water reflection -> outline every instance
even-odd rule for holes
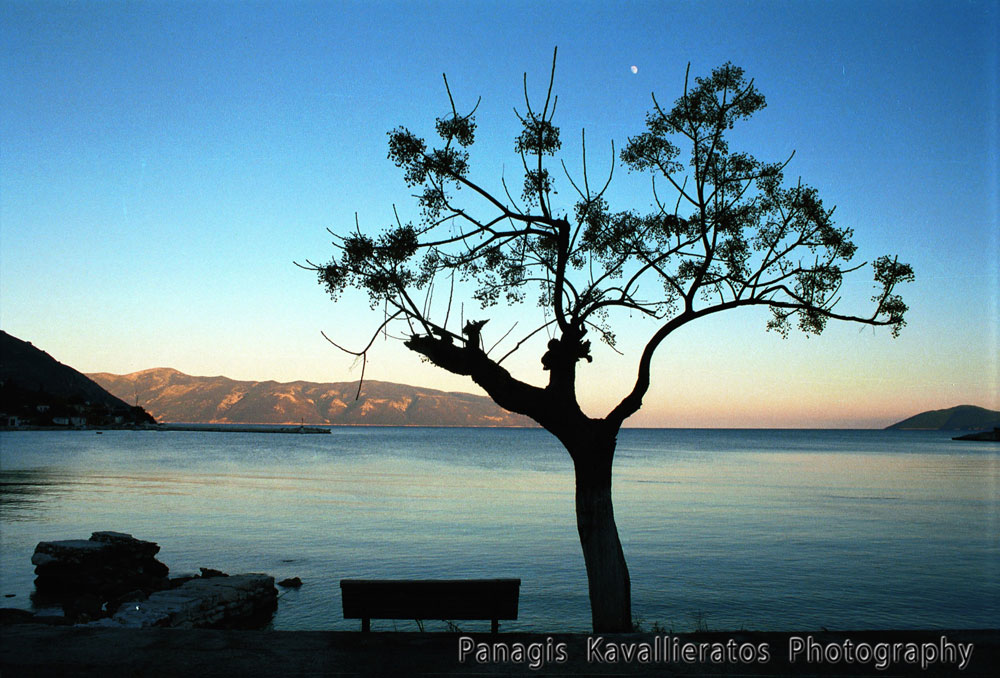
[[[51,509],[53,500],[69,491],[65,474],[50,468],[19,470],[0,470],[0,522],[34,520]]]
[[[299,576],[306,584],[301,593],[282,597],[274,627],[282,629],[356,628],[340,618],[339,578],[521,577],[523,618],[505,629],[588,630],[585,571],[574,524],[572,468],[567,456],[538,431],[398,430],[335,430],[331,436],[274,436],[251,434],[109,432],[101,436],[66,433],[3,434],[3,470],[0,474],[0,584],[18,606],[32,588],[31,554],[37,541],[86,537],[95,530],[118,530],[161,544],[161,559],[176,574],[206,566],[230,572],[265,571],[279,578]],[[992,623],[1000,609],[1000,454],[970,448],[935,435],[891,435],[883,432],[713,431],[622,431],[615,478],[615,510],[633,577],[634,612],[648,621],[685,626],[697,611],[715,628],[803,628],[817,627],[983,626]]]

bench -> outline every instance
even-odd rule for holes
[[[520,579],[436,580],[373,580],[345,579],[340,581],[343,603],[343,615],[345,619],[362,619],[362,632],[370,631],[370,619],[454,620],[491,619],[491,632],[498,633],[500,619],[517,619]]]

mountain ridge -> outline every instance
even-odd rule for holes
[[[321,383],[302,380],[290,382],[237,380],[221,375],[209,377],[189,375],[167,366],[120,375],[105,372],[89,373],[89,377],[113,394],[129,402],[139,402],[161,422],[220,424],[303,424],[319,425],[535,427],[531,419],[503,410],[488,397],[455,391],[445,391],[376,380],[365,380],[358,399],[358,381]]]
[[[968,430],[983,430],[995,427],[1000,427],[1000,412],[972,405],[960,405],[938,410],[931,410],[923,412],[886,427],[886,430],[947,430],[951,431]]]

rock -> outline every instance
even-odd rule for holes
[[[1000,428],[995,428],[991,431],[985,431],[968,434],[956,437],[953,437],[953,440],[964,441],[989,441],[1000,442]]]
[[[0,608],[0,626],[19,624],[71,625],[72,621],[66,617],[53,614],[36,614],[26,610],[11,608]]]
[[[105,608],[108,614],[112,615],[125,604],[144,601],[148,599],[148,595],[143,590],[135,590],[118,597],[106,603]]]
[[[101,620],[92,625],[135,628],[148,627],[212,628],[260,628],[268,623],[277,606],[277,595],[273,577],[263,574],[242,574],[230,576],[194,579],[177,588],[152,594],[146,601],[126,603],[110,618]]]
[[[302,580],[298,577],[294,577],[292,578],[287,578],[277,583],[277,585],[286,588],[300,588],[302,585]]]
[[[277,594],[273,577],[263,574],[230,575],[210,568],[201,568],[201,576],[189,575],[172,581],[167,578],[168,568],[154,557],[161,548],[155,543],[136,539],[127,534],[114,532],[95,532],[89,540],[69,540],[38,543],[31,562],[36,566],[36,593],[32,596],[39,607],[48,601],[60,604],[63,615],[47,619],[35,614],[32,622],[70,624],[76,622],[91,625],[136,628],[150,626],[213,628],[258,628],[268,624],[277,606]],[[11,618],[24,618],[17,613],[12,613]]]
[[[137,542],[143,545],[147,545],[152,551],[152,555],[159,551],[159,547],[154,542],[143,542],[134,538],[130,534],[111,531],[101,531],[92,533],[90,541],[96,541],[100,543],[114,543],[136,545]]]
[[[221,571],[209,568],[200,568],[201,578],[227,577],[229,575]]]
[[[44,542],[38,544],[32,557],[36,575],[34,600],[38,606],[53,603],[62,605],[68,617],[81,620],[103,615],[105,605],[129,592],[139,590],[149,593],[166,588],[168,567],[154,558],[160,549],[156,543],[137,539],[127,534],[107,531],[93,533],[89,540],[71,540]]]
[[[0,608],[0,625],[5,625],[25,623],[34,623],[34,614],[27,610],[12,608]]]
[[[100,618],[105,615],[103,613],[104,601],[96,595],[92,593],[86,593],[70,601],[67,601],[63,606],[65,616],[76,621],[85,622]]]

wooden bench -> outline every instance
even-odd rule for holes
[[[362,619],[362,632],[370,631],[370,619],[454,620],[490,619],[492,633],[498,633],[500,619],[517,619],[520,579],[438,580],[373,580],[345,579],[340,581],[342,594],[344,619]]]

